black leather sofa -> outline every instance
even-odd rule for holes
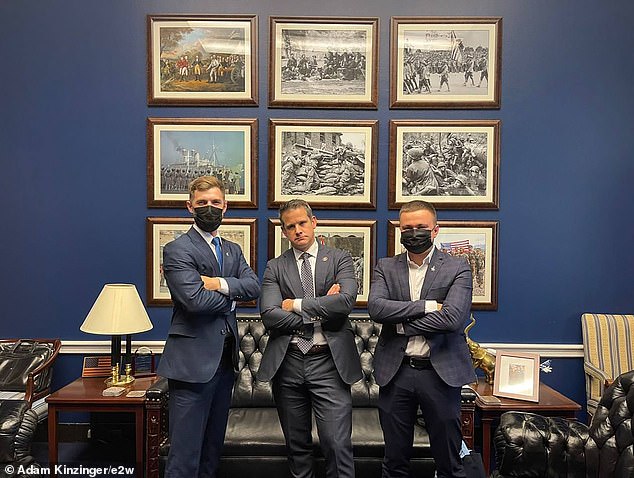
[[[225,445],[219,473],[219,478],[240,476],[281,478],[290,476],[287,465],[284,439],[274,403],[270,383],[257,381],[255,377],[269,336],[260,320],[239,320],[238,325],[240,349],[240,370],[235,384],[225,440]],[[383,454],[383,437],[376,406],[378,395],[378,387],[374,379],[372,361],[381,325],[368,320],[351,320],[364,374],[364,378],[352,386],[353,408],[353,440],[356,474],[365,478],[380,477]],[[167,440],[167,380],[161,379],[147,391],[146,406],[148,412],[146,477],[157,478],[162,475],[169,447]],[[434,463],[430,452],[428,436],[423,426],[416,426],[411,476],[434,476]],[[463,393],[463,434],[467,443],[472,446],[473,435],[474,391],[464,388]],[[316,431],[313,427],[314,451],[318,478],[325,476],[323,460]]]
[[[502,415],[494,436],[497,469],[492,476],[498,478],[551,478],[555,477],[576,478],[617,478],[634,477],[634,435],[632,425],[632,417],[634,410],[634,371],[629,371],[619,376],[609,388],[604,392],[590,426],[576,421],[559,418],[547,418],[536,414],[520,412],[508,412]]]

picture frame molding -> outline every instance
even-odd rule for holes
[[[172,15],[147,15],[147,103],[151,106],[161,105],[170,106],[258,106],[258,16],[253,14],[174,14]],[[176,23],[189,22],[215,22],[240,23],[245,22],[245,32],[247,31],[246,24],[248,24],[249,41],[247,50],[249,58],[248,65],[245,57],[245,91],[243,95],[237,94],[227,94],[225,98],[220,94],[216,97],[213,93],[209,94],[192,92],[183,92],[180,97],[177,93],[165,94],[160,91],[160,84],[156,85],[157,71],[157,59],[155,55],[156,48],[154,27],[160,28],[158,22],[172,22]]]
[[[316,240],[319,235],[317,231],[320,228],[363,228],[367,229],[369,244],[364,244],[364,250],[369,251],[369,257],[364,259],[363,283],[365,292],[361,299],[357,297],[355,308],[362,308],[367,306],[367,301],[372,275],[376,262],[376,220],[357,220],[319,219],[318,217],[317,221]],[[278,241],[282,239],[281,223],[278,218],[269,218],[268,227],[268,260],[277,257],[282,253],[281,246]]]
[[[147,149],[147,208],[183,208],[189,198],[187,193],[164,194],[160,192],[160,157],[157,157],[156,144],[161,138],[156,138],[155,128],[171,126],[175,128],[183,126],[191,126],[195,129],[202,127],[209,127],[212,132],[214,127],[241,128],[249,129],[249,137],[245,139],[245,145],[248,149],[248,158],[244,158],[244,171],[245,199],[233,198],[231,194],[225,194],[230,208],[239,209],[246,209],[257,208],[258,187],[258,120],[254,118],[166,118],[148,117],[146,125]],[[173,196],[181,196],[178,198],[171,197],[165,198],[160,198],[164,195]],[[158,165],[159,177],[156,177]],[[157,186],[159,190],[157,195]]]
[[[502,17],[488,17],[484,16],[464,17],[458,16],[454,17],[448,16],[429,17],[423,16],[392,16],[390,28],[390,109],[500,109],[501,103],[502,21]],[[399,63],[401,47],[399,45],[400,27],[410,25],[415,26],[428,24],[432,30],[439,26],[445,26],[449,29],[454,25],[458,28],[467,25],[484,25],[493,31],[494,38],[490,39],[489,50],[494,45],[495,51],[489,53],[488,62],[488,72],[487,89],[492,78],[491,93],[484,99],[479,99],[474,95],[474,99],[459,98],[451,99],[451,95],[441,97],[427,96],[423,95],[422,98],[400,98],[398,89],[403,87],[398,81],[399,75]]]
[[[490,297],[490,301],[474,302],[472,300],[471,310],[497,310],[498,306],[498,259],[499,221],[493,221],[448,220],[438,220],[437,224],[440,226],[440,231],[444,228],[460,228],[487,229],[491,229],[491,255],[490,262],[491,266],[490,281],[490,292],[484,295]],[[397,249],[397,231],[399,231],[399,220],[388,220],[387,249],[388,256],[396,255],[398,253]]]
[[[269,119],[269,151],[268,174],[268,208],[276,208],[288,200],[298,198],[304,199],[310,204],[312,209],[363,209],[376,210],[377,169],[378,143],[378,120],[334,120],[312,119]],[[286,195],[278,194],[278,185],[276,181],[281,179],[282,144],[278,144],[278,127],[282,135],[284,132],[283,127],[292,128],[304,128],[309,131],[313,127],[315,132],[333,130],[338,127],[345,130],[368,130],[370,135],[369,143],[364,146],[370,154],[370,161],[366,157],[364,167],[370,170],[364,172],[367,179],[365,198],[356,201],[353,199],[345,200],[339,195],[322,196],[325,200],[315,195]]]
[[[461,209],[499,210],[499,195],[501,136],[501,120],[430,120],[392,119],[389,124],[388,187],[388,209],[398,209],[407,201],[418,199],[432,203],[438,210]],[[402,162],[398,156],[403,153],[397,149],[401,141],[400,136],[409,130],[429,128],[431,132],[444,132],[459,130],[469,131],[490,130],[491,133],[487,143],[491,145],[491,152],[487,151],[487,174],[491,175],[487,180],[487,188],[491,188],[491,194],[485,196],[481,201],[478,196],[456,196],[456,201],[444,200],[445,196],[438,195],[434,196],[429,195],[411,196],[404,200],[399,200],[397,182],[402,180],[402,171],[400,177],[397,173],[397,164]],[[470,201],[471,197],[476,198]]]
[[[321,16],[269,16],[269,107],[274,108],[282,107],[299,108],[357,109],[377,109],[378,105],[379,32],[379,17],[343,17]],[[299,95],[284,95],[278,88],[278,82],[281,88],[281,70],[278,65],[278,50],[277,25],[294,24],[299,26],[340,25],[344,26],[350,25],[352,30],[355,26],[370,26],[371,36],[366,43],[366,51],[371,50],[371,62],[366,61],[365,77],[370,72],[371,78],[365,82],[371,90],[358,99],[352,98],[341,99],[339,95],[334,94],[327,98],[303,98]],[[368,41],[371,42],[368,49]]]
[[[157,275],[156,268],[156,260],[162,257],[156,249],[161,244],[155,244],[155,226],[179,226],[183,228],[183,234],[195,223],[193,217],[146,217],[146,302],[148,306],[172,306],[174,302],[169,298],[157,296],[156,291],[157,280],[160,280],[160,271]],[[223,226],[248,226],[249,230],[249,251],[243,251],[245,259],[252,269],[257,272],[257,218],[232,218],[224,217],[220,227],[221,236]],[[240,307],[256,307],[256,301],[241,302]]]
[[[525,353],[512,351],[496,350],[496,361],[494,377],[493,394],[494,396],[534,402],[539,402],[539,396],[540,382],[539,378],[540,366],[540,356],[536,353]],[[512,359],[523,362],[526,365],[530,364],[531,369],[529,371],[530,379],[525,379],[524,384],[530,386],[530,392],[526,393],[517,392],[512,389],[513,384],[509,384],[505,378],[510,372],[510,368],[513,364]]]

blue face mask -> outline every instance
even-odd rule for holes
[[[211,233],[217,230],[221,223],[223,216],[223,209],[208,205],[210,206],[203,206],[194,208],[194,219],[197,226],[203,231]]]
[[[401,232],[401,237],[400,242],[405,248],[405,249],[414,254],[419,254],[426,251],[432,247],[433,243],[431,236],[432,231],[427,229],[408,229]]]

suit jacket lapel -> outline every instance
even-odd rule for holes
[[[407,252],[400,254],[399,259],[398,266],[399,270],[397,275],[399,280],[400,289],[402,296],[399,300],[407,301],[411,300],[410,288],[409,279],[409,268],[408,263]]]
[[[320,245],[318,249],[315,265],[315,271],[314,275],[315,279],[315,295],[318,297],[325,295],[327,291],[326,288],[326,280],[328,268],[331,267],[331,255],[329,250]]]
[[[433,253],[430,263],[427,270],[421,291],[420,300],[425,298],[439,271],[443,264],[444,257],[440,251],[436,249]]]
[[[292,248],[286,251],[285,251],[281,258],[283,262],[282,266],[286,276],[289,287],[293,297],[298,298],[302,297],[304,295],[296,259]]]
[[[210,264],[213,271],[217,276],[221,276],[220,268],[214,254],[211,250],[210,246],[196,230],[191,227],[187,233],[192,241],[192,242],[201,256],[203,264]]]

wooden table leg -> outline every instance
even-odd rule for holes
[[[136,473],[139,478],[143,478],[144,476],[144,411],[142,407],[138,407],[135,411],[135,430],[136,452]]]
[[[48,410],[48,451],[49,463],[51,471],[51,475],[55,476],[54,470],[58,460],[58,442],[57,427],[58,415],[57,408],[53,405],[49,403]]]
[[[487,477],[491,472],[491,429],[493,418],[491,417],[484,417],[484,415],[481,419],[482,433],[482,455],[485,472]]]

